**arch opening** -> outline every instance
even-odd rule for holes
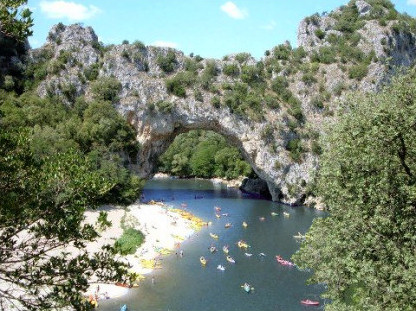
[[[147,176],[142,176],[150,178],[156,173],[163,173],[181,178],[191,178],[195,177],[208,179],[217,178],[227,181],[232,180],[238,180],[240,190],[251,195],[268,200],[272,199],[267,182],[259,177],[248,156],[244,154],[244,150],[240,140],[230,135],[225,135],[218,130],[218,127],[198,128],[178,126],[174,131],[151,140],[153,142],[151,146],[143,145],[143,151],[147,151],[148,155],[148,164]]]

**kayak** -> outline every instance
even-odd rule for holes
[[[276,258],[277,262],[285,266],[294,266],[294,263],[291,262],[283,259],[281,256],[277,255]]]
[[[251,284],[245,283],[241,286],[245,292],[250,293],[250,291],[254,290],[254,288],[249,285]]]
[[[222,249],[225,254],[228,254],[229,253],[229,249],[227,245],[224,245]]]
[[[223,271],[225,270],[225,267],[221,265],[219,265],[218,264],[217,269]]]
[[[215,214],[216,217],[219,218],[222,216],[219,214]]]
[[[238,247],[242,248],[246,248],[246,250],[249,246],[250,247],[245,241],[241,240],[240,239],[237,243]]]
[[[226,223],[225,226],[225,228],[229,228],[233,225],[230,223]]]
[[[271,212],[271,216],[278,216],[278,213],[274,212]]]
[[[250,257],[254,254],[249,253],[245,253],[245,256]]]
[[[201,265],[204,266],[206,265],[207,261],[202,255],[200,258]]]
[[[228,262],[233,263],[235,263],[235,261],[231,256],[227,256],[226,258]]]
[[[125,303],[120,309],[120,311],[127,311],[127,306]]]
[[[307,299],[305,300],[301,300],[301,302],[300,300],[301,304],[313,306],[318,306],[320,304],[319,301],[315,301]]]
[[[286,212],[283,212],[283,215],[286,217],[290,217],[290,214]]]
[[[209,233],[210,236],[215,239],[218,239],[218,235],[211,233]]]
[[[248,224],[244,221],[242,224],[243,227],[246,228],[247,228]]]
[[[217,252],[215,251],[217,250],[215,246],[211,246],[209,250],[210,250],[211,253]]]
[[[220,209],[222,208],[218,207],[215,206],[214,208],[216,212],[218,212],[222,210]]]
[[[298,234],[293,236],[295,239],[304,239],[307,237],[304,235],[302,235],[299,231]]]

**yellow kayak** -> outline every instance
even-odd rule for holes
[[[246,228],[247,228],[248,224],[244,221],[242,224],[243,227]]]
[[[218,235],[211,233],[208,234],[214,239],[218,239]]]
[[[201,265],[204,266],[206,265],[207,261],[202,255],[200,258]]]
[[[238,247],[242,248],[246,248],[250,247],[247,243],[242,240],[241,240],[237,242]]]

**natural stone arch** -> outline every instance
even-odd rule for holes
[[[141,144],[141,148],[136,169],[142,178],[150,178],[155,172],[156,166],[158,158],[163,154],[173,141],[177,135],[192,130],[211,130],[224,136],[230,144],[238,148],[246,161],[250,164],[257,175],[267,183],[272,199],[276,201],[282,198],[281,186],[284,184],[284,178],[280,179],[281,184],[276,183],[278,174],[278,171],[273,168],[271,164],[276,157],[276,154],[271,154],[267,145],[261,137],[262,128],[259,124],[237,116],[230,113],[225,109],[214,109],[211,105],[198,102],[188,99],[177,102],[169,113],[152,112],[148,109],[137,111],[136,120],[134,125],[138,133],[137,139]],[[306,165],[303,162],[297,166]]]

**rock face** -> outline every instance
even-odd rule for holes
[[[66,51],[71,55],[58,70],[50,70],[46,79],[39,84],[38,92],[41,97],[51,93],[60,96],[66,96],[62,86],[70,86],[76,96],[93,97],[91,83],[86,80],[86,69],[97,68],[98,79],[105,77],[115,77],[122,85],[115,104],[117,109],[137,131],[137,140],[141,145],[140,153],[133,168],[144,178],[151,177],[155,172],[157,160],[178,134],[195,129],[212,130],[225,136],[231,145],[237,146],[259,177],[266,182],[272,199],[298,205],[306,195],[306,187],[312,180],[312,174],[318,167],[318,152],[314,152],[312,136],[320,136],[323,121],[333,118],[337,101],[342,98],[345,90],[352,89],[374,92],[389,74],[387,59],[398,65],[409,65],[416,59],[415,34],[401,31],[393,32],[391,28],[395,21],[389,21],[385,27],[375,20],[367,19],[358,31],[360,37],[356,45],[365,55],[375,54],[368,64],[368,74],[359,80],[348,76],[349,63],[342,63],[339,57],[332,63],[311,64],[307,71],[302,74],[303,67],[313,60],[314,53],[322,47],[330,47],[329,36],[342,36],[342,32],[336,30],[337,14],[343,14],[341,9],[330,14],[316,15],[301,22],[298,34],[298,43],[305,53],[297,71],[293,71],[284,59],[278,57],[276,49],[259,62],[248,56],[243,59],[242,54],[230,55],[222,60],[203,60],[185,56],[182,52],[166,48],[147,47],[139,42],[105,47],[100,44],[93,30],[76,25],[66,26],[60,24],[53,27],[46,43],[40,50],[52,50],[52,62],[59,60]],[[216,98],[226,99],[227,88],[248,78],[241,76],[226,74],[224,69],[230,65],[236,66],[239,72],[261,68],[265,73],[264,84],[266,94],[276,92],[275,97],[284,96],[270,86],[281,76],[288,81],[287,88],[299,102],[303,120],[300,129],[293,129],[293,107],[278,104],[271,108],[263,97],[261,118],[253,118],[237,113],[227,105],[212,104]],[[189,60],[198,65],[193,80],[203,80],[205,68],[214,67],[210,88],[193,87],[189,80],[186,88],[186,96],[179,96],[167,88],[166,80],[174,77],[180,73],[189,72]],[[371,5],[364,1],[356,1],[358,15],[366,17],[371,11]],[[159,59],[171,55],[175,59],[169,72],[163,71]],[[295,159],[288,146],[296,139],[301,146],[302,154]],[[316,105],[316,98],[324,93],[329,94],[322,105]],[[33,50],[32,54],[34,61],[38,52]],[[313,72],[312,78],[305,75]],[[289,45],[281,49],[292,49]]]
[[[245,178],[242,183],[240,187],[240,190],[247,193],[256,195],[263,198],[267,199],[271,199],[271,196],[268,187],[267,183],[263,180],[258,178],[256,179]]]

